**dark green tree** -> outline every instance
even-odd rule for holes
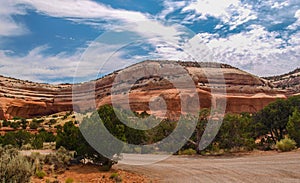
[[[32,121],[29,126],[31,130],[32,129],[37,129],[39,127],[39,123]]]
[[[257,113],[254,117],[254,122],[258,124],[263,124],[265,128],[271,136],[272,139],[274,143],[279,140],[283,139],[284,135],[286,132],[286,127],[289,117],[291,110],[290,101],[288,100],[279,99],[272,103],[271,103],[263,109]],[[262,134],[260,135],[264,135],[266,134]]]
[[[20,122],[13,122],[9,125],[14,129],[18,129],[20,126]]]
[[[5,127],[9,127],[11,123],[10,121],[4,120],[2,124],[4,128]]]
[[[31,137],[32,137],[30,133],[22,130],[15,132],[9,132],[4,135],[3,140],[3,145],[11,145],[15,147],[19,148],[23,145],[28,144],[31,142]]]
[[[251,116],[247,114],[226,114],[224,118],[223,122],[216,139],[218,142],[220,146],[220,148],[226,149],[230,149],[236,147],[244,147],[248,149],[253,149],[255,144],[255,140],[253,136],[253,129],[252,125],[253,125]]]
[[[37,149],[41,149],[43,147],[43,143],[46,142],[55,142],[56,140],[56,138],[52,132],[47,132],[44,128],[40,130],[39,129],[39,133],[35,135],[34,136],[32,140],[32,146]]]
[[[67,122],[63,127],[58,129],[56,143],[56,147],[58,148],[62,146],[71,151],[76,151],[77,157],[78,158],[83,159],[81,158],[86,158],[91,160],[95,163],[100,164],[108,170],[115,163],[112,159],[104,157],[89,144],[84,137],[81,132],[79,128],[75,126],[72,122]],[[90,124],[94,121],[89,121],[89,118],[88,118],[84,120],[83,125],[92,125]],[[94,129],[95,125],[91,128],[87,127],[88,130],[92,129]],[[93,131],[92,130],[89,132],[93,133]],[[108,142],[104,142],[108,144],[110,143]],[[101,143],[101,141],[98,142]]]
[[[22,118],[21,121],[21,125],[22,129],[26,129],[28,124],[27,120],[24,118]]]
[[[201,109],[199,113],[199,116],[195,131],[194,131],[192,135],[188,141],[182,148],[182,150],[187,149],[191,149],[189,148],[195,149],[198,154],[202,153],[201,152],[199,148],[199,146],[200,142],[205,130],[206,126],[208,122],[208,119],[210,115],[210,109],[206,108],[202,109]]]
[[[295,140],[297,144],[298,148],[300,145],[300,113],[298,109],[296,108],[295,108],[293,113],[292,114],[289,118],[289,120],[287,124],[287,130],[290,137],[291,138]]]

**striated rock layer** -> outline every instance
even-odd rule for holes
[[[51,114],[63,111],[70,111],[74,109],[82,111],[91,109],[106,104],[112,104],[111,96],[114,95],[114,99],[120,106],[127,105],[126,93],[129,97],[129,107],[134,111],[156,111],[158,116],[161,108],[166,108],[166,113],[167,117],[179,115],[183,106],[189,110],[197,109],[199,104],[202,108],[208,108],[214,105],[218,105],[218,99],[227,99],[226,108],[226,112],[238,113],[245,112],[256,112],[277,98],[284,98],[286,97],[282,91],[275,89],[265,80],[225,64],[208,63],[182,62],[158,61],[145,61],[116,72],[94,81],[74,85],[68,84],[54,85],[37,83],[4,77],[0,77],[0,119],[11,118],[17,116],[26,118]],[[199,103],[195,100],[193,94],[182,95],[178,88],[188,91],[191,83],[185,78],[189,77],[194,87],[190,89],[197,92]],[[72,103],[72,87],[74,90],[75,98]],[[137,79],[133,76],[144,76]],[[183,96],[185,103],[180,102]]]
[[[268,77],[264,78],[266,79],[276,88],[283,91],[289,96],[295,95],[299,95],[300,93],[300,68],[295,69],[295,70],[285,74],[277,76]]]

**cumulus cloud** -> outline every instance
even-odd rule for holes
[[[188,6],[187,6],[182,9],[182,12],[192,12],[193,14],[189,16],[185,19],[185,21],[189,21],[189,20],[193,21],[201,19],[205,19],[210,16],[213,17],[221,19],[223,23],[228,24],[230,25],[232,30],[233,29],[237,27],[237,26],[249,21],[257,18],[256,14],[252,11],[252,7],[251,5],[242,3],[240,0],[213,0],[215,1],[207,0],[199,0],[191,2]],[[195,12],[197,16],[194,15]]]
[[[28,32],[26,26],[21,23],[17,23],[12,17],[12,15],[22,15],[26,14],[26,13],[23,8],[16,6],[16,4],[11,0],[7,0],[9,1],[0,1],[0,37],[3,36],[16,36],[24,34]]]
[[[280,24],[284,23],[284,24],[292,22],[294,18],[295,13],[299,8],[300,10],[300,4],[298,0],[267,0],[258,2],[249,0],[246,0],[245,3],[247,3],[251,5],[252,6],[252,10],[256,13],[259,18],[257,19],[256,24],[259,24],[263,26],[268,27],[278,24]]]
[[[288,29],[290,29],[294,30],[298,28],[299,26],[300,28],[300,9],[296,11],[294,16],[297,20],[292,24],[289,26],[288,25]]]
[[[289,44],[287,44],[285,40],[279,37],[279,33],[273,32],[268,32],[264,27],[257,25],[252,25],[249,31],[244,31],[240,33],[231,35],[225,38],[219,37],[215,34],[208,34],[206,33],[197,35],[203,44],[204,43],[212,50],[214,62],[215,61],[227,63],[246,70],[251,73],[256,74],[261,76],[274,75],[287,72],[299,67],[300,49],[299,32],[291,36]]]

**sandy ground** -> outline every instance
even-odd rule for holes
[[[199,182],[212,183],[218,182],[222,183],[241,182],[250,183],[257,182],[261,183],[293,182],[300,182],[300,150],[294,150],[296,151],[283,153],[275,152],[253,152],[249,154],[239,154],[228,156],[211,157],[203,156],[173,156],[163,161],[150,165],[139,166],[120,164],[116,166],[119,170],[123,170],[147,176],[152,179],[158,180],[158,182],[162,182],[195,183]]]
[[[109,177],[114,173],[116,173],[121,177],[122,183],[147,183],[152,181],[148,179],[144,176],[138,175],[136,173],[128,172],[120,170],[113,168],[108,172],[101,172],[99,171],[99,167],[91,165],[75,165],[77,166],[72,166],[62,174],[50,175],[45,176],[42,180],[36,177],[32,177],[31,179],[31,183],[47,183],[47,180],[51,182],[55,180],[57,180],[61,183],[65,183],[68,178],[72,178],[73,179],[73,183],[115,183],[116,181],[117,180],[113,179]]]

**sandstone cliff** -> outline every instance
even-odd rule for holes
[[[15,116],[28,118],[30,117],[46,115],[62,111],[69,111],[73,110],[73,103],[75,108],[80,108],[76,100],[72,102],[72,87],[79,89],[75,91],[76,95],[81,97],[86,104],[86,108],[81,110],[88,110],[93,102],[96,107],[106,104],[110,104],[112,93],[121,105],[127,102],[124,98],[124,94],[129,91],[130,108],[135,111],[150,111],[149,102],[155,97],[159,100],[164,100],[164,102],[158,102],[158,104],[165,105],[168,111],[168,116],[173,115],[177,115],[181,108],[180,95],[174,84],[167,79],[172,79],[179,83],[178,86],[185,86],[185,82],[182,71],[178,72],[176,76],[173,69],[162,70],[164,65],[171,62],[161,61],[146,61],[113,73],[97,80],[75,85],[65,84],[57,85],[43,84],[20,80],[4,77],[0,77],[0,119],[11,118]],[[277,98],[286,98],[283,92],[273,88],[267,80],[257,77],[233,67],[224,64],[220,65],[213,63],[203,63],[199,64],[192,62],[173,62],[182,67],[188,74],[192,80],[198,94],[201,108],[213,106],[211,91],[226,91],[220,93],[218,97],[227,99],[226,111],[234,113],[247,112],[255,112],[261,109],[269,103]],[[193,109],[197,103],[193,99],[186,95],[187,108]],[[165,76],[171,75],[173,78],[163,77],[156,75],[146,74],[150,70],[165,73]],[[136,74],[145,74],[144,76],[137,80],[132,77]],[[115,81],[117,83],[114,91],[110,91]],[[87,90],[91,90],[92,96],[86,95]],[[221,71],[224,82],[219,77]]]
[[[266,77],[265,79],[266,79],[276,88],[285,92],[287,96],[292,95],[298,95],[300,92],[300,68],[298,68],[293,71],[282,75],[270,77]]]

